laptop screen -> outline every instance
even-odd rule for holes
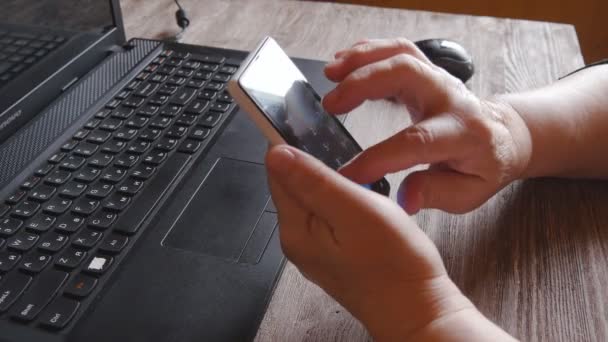
[[[123,45],[124,37],[118,5],[118,0],[0,0],[0,144],[33,118],[46,106],[54,100],[68,87],[93,68],[107,55],[109,47],[114,44]]]
[[[1,4],[0,19],[1,23],[62,30],[74,32],[103,32],[114,25],[111,5],[110,1],[96,0],[2,0]]]

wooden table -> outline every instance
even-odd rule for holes
[[[416,218],[418,223],[437,244],[452,278],[481,311],[511,334],[523,340],[606,341],[608,337],[608,182],[539,179],[515,183],[503,190],[482,207],[467,215],[451,215],[433,210],[422,211]],[[184,42],[245,50],[252,49],[264,35],[272,35],[293,56],[329,60],[336,50],[343,48],[361,38],[403,36],[415,40],[434,37],[446,37],[461,42],[474,56],[477,72],[468,86],[479,96],[522,90],[546,84],[583,64],[574,28],[568,25],[354,6],[314,2],[255,0],[181,0],[187,9],[192,23]],[[306,281],[292,265],[288,263],[258,334],[258,340],[273,341],[325,340],[358,341],[370,339],[363,327],[319,288]],[[345,124],[362,145],[367,146],[408,125],[409,120],[403,108],[387,103],[377,102],[366,104],[349,115]],[[155,38],[176,31],[173,15],[175,7],[170,0],[123,0],[127,36]],[[395,190],[405,173],[388,177]]]

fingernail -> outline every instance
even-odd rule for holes
[[[267,161],[267,165],[272,173],[279,175],[283,175],[289,173],[289,170],[292,164],[295,159],[294,153],[286,146],[280,146],[275,148],[270,151],[270,155]]]

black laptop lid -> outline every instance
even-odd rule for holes
[[[0,5],[0,143],[5,140],[31,119],[41,110],[106,56],[111,45],[122,45],[125,39],[117,0],[1,0]]]

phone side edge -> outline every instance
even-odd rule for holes
[[[243,110],[256,125],[262,133],[272,145],[285,144],[286,142],[268,120],[265,115],[241,88],[238,79],[232,79],[228,85],[228,90],[231,96],[235,99],[241,110]]]

